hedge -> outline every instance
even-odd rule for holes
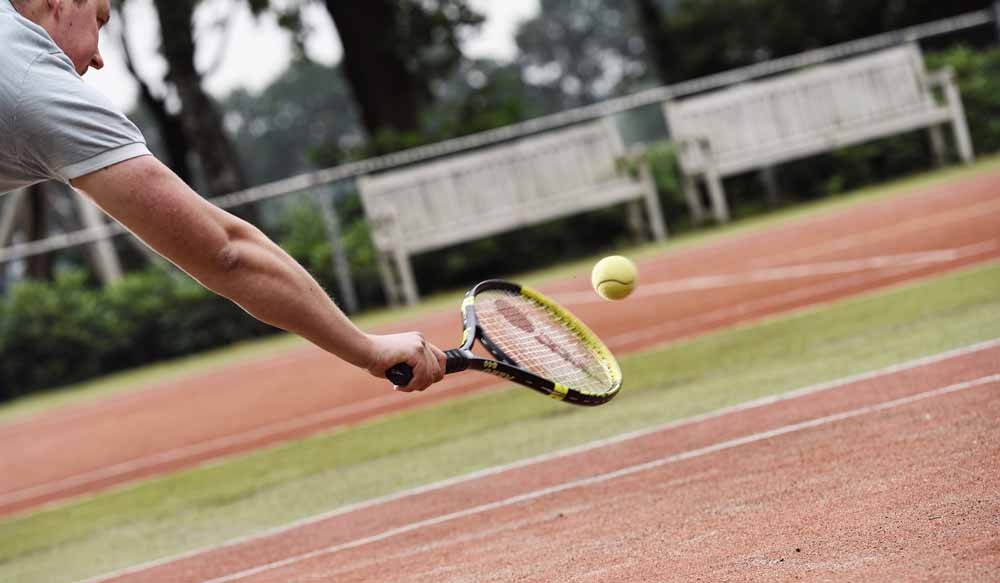
[[[187,354],[274,332],[225,299],[216,296],[180,273],[152,267],[128,275],[116,285],[97,290],[84,272],[61,273],[52,283],[26,282],[14,286],[0,305],[0,400],[168,358]],[[459,287],[479,279],[537,267],[595,253],[629,239],[621,207],[566,218],[548,224],[418,256],[413,261],[422,292]],[[786,203],[826,196],[928,168],[932,162],[924,132],[911,133],[837,151],[781,166],[779,175]],[[949,64],[955,69],[977,154],[1000,151],[1000,49],[978,52],[962,47],[926,55],[930,71]],[[337,290],[320,213],[308,204],[289,210],[275,238],[329,290]],[[344,241],[361,304],[367,308],[383,302],[371,244],[358,197],[343,197],[336,208],[344,226]],[[660,143],[647,151],[668,224],[674,233],[691,227],[677,179],[672,147]],[[726,182],[736,217],[764,210],[763,190],[752,173]]]

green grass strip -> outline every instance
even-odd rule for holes
[[[274,355],[301,347],[304,341],[296,337],[281,334],[277,337],[251,341],[189,357],[136,369],[26,397],[0,405],[0,423],[73,403],[82,402],[171,380],[178,380],[227,366],[232,366],[268,355]],[[620,254],[642,258],[697,245],[770,227],[868,202],[912,193],[916,189],[938,186],[996,171],[1000,166],[1000,156],[983,157],[971,166],[953,166],[871,187],[850,193],[826,198],[735,221],[726,225],[690,231],[671,237],[668,242],[614,250]],[[465,289],[436,294],[423,300],[419,305],[405,308],[372,310],[353,318],[360,328],[370,330],[391,322],[395,323],[443,309],[453,309]],[[517,274],[496,274],[529,285],[538,286],[554,279],[588,274],[592,264],[604,254],[569,262],[536,272]]]
[[[174,474],[0,523],[0,581],[71,581],[228,540],[367,499],[632,430],[652,426],[820,382],[827,381],[994,338],[1000,329],[1000,264],[994,264],[669,345],[622,359],[627,385],[618,399],[606,406],[589,410],[556,403],[518,387],[461,398],[435,407],[403,413]]]

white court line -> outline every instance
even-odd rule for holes
[[[902,267],[914,267],[951,262],[992,251],[998,247],[998,241],[988,241],[961,247],[921,252],[879,256],[861,259],[823,262],[780,267],[755,269],[747,272],[691,277],[643,285],[633,294],[633,298],[672,294],[698,290],[715,289],[772,281],[814,277]],[[605,302],[591,291],[553,295],[563,305],[575,305]]]
[[[380,407],[396,396],[369,400],[342,407],[335,407],[313,415],[269,425],[253,431],[223,437],[141,458],[130,460],[96,470],[0,495],[0,506],[33,498],[72,488],[191,456],[222,449],[247,442],[313,425],[338,416]],[[868,270],[885,268],[894,262],[904,265],[953,261],[968,255],[983,252],[977,248],[993,249],[998,244],[994,241],[953,249],[849,261],[823,263],[801,266],[758,270],[748,273],[697,277],[645,286],[636,293],[636,297],[658,293],[668,293],[738,284],[740,278],[750,278],[742,283],[751,283],[785,277],[807,277],[827,273],[845,273],[837,270]],[[980,205],[901,223],[892,229],[912,229],[929,224],[937,224],[978,214],[998,203],[991,201]],[[590,292],[572,294],[562,294],[556,297],[564,304],[578,304],[602,301]],[[849,236],[834,244],[835,249],[856,240],[866,240],[868,233],[855,236]],[[647,337],[655,332],[651,329],[633,331],[636,337]],[[627,340],[617,336],[612,343],[623,342]],[[726,309],[740,311],[740,305]],[[273,358],[280,360],[288,355],[281,355]],[[138,393],[127,398],[139,398]]]
[[[323,423],[341,416],[372,410],[399,400],[397,395],[388,395],[344,406],[335,407],[313,414],[267,425],[257,429],[218,438],[148,456],[138,458],[0,495],[0,507],[86,485],[167,463],[208,453],[222,451],[231,447]],[[856,282],[846,280],[839,280],[820,288],[801,288],[763,300],[731,306],[682,320],[656,324],[607,339],[611,348],[661,334],[664,328],[678,327],[685,323],[708,322],[743,312],[849,286]],[[859,264],[878,265],[883,269],[888,267],[916,269],[929,262],[947,262],[990,251],[998,247],[997,243],[992,241],[959,248],[843,262],[833,262],[824,269],[845,269],[845,264]],[[776,276],[768,273],[755,275],[751,273],[732,276],[715,276],[691,279],[723,279],[729,277],[749,277],[770,278]],[[472,380],[442,388],[442,392],[462,390],[477,381]],[[809,266],[798,266],[779,270],[807,270]],[[127,481],[117,485],[122,486],[132,481]],[[596,297],[588,292],[587,297]],[[61,498],[56,502],[66,502]]]
[[[901,222],[884,228],[852,234],[818,245],[803,248],[791,253],[768,255],[752,261],[751,265],[767,264],[775,260],[786,261],[791,258],[815,256],[828,251],[842,250],[909,232],[919,231],[971,217],[976,217],[1000,207],[1000,201],[991,200],[973,205]],[[723,236],[720,240],[708,242],[705,247],[688,248],[665,254],[653,261],[657,263],[670,263],[684,257],[693,250],[721,247],[740,241],[752,233],[741,232]],[[142,398],[147,392],[183,389],[186,385],[182,383],[188,378],[164,381],[145,389],[111,397],[117,402]],[[794,219],[790,222],[774,228],[806,228],[815,223],[825,223],[838,215],[822,211],[817,214]],[[89,405],[75,405],[81,408],[69,419],[94,413]],[[13,420],[8,424],[0,425],[0,432],[11,426],[37,421],[33,419]],[[415,326],[423,321],[436,318],[435,313],[415,317],[409,325]],[[220,375],[229,372],[225,370],[208,373],[193,373],[192,376],[198,378],[202,375]],[[290,352],[263,358],[279,360],[294,355]],[[103,406],[101,402],[92,404],[95,410]],[[55,423],[65,419],[53,419]],[[243,366],[235,363],[234,367]],[[299,347],[296,352],[303,349]]]
[[[570,490],[594,485],[657,468],[673,463],[689,460],[734,448],[872,413],[880,412],[920,401],[986,385],[1000,382],[1000,374],[994,374],[886,402],[789,425],[665,457],[602,474],[576,480],[515,496],[502,500],[416,522],[385,531],[379,534],[305,553],[221,577],[203,581],[202,583],[226,583],[298,563],[307,560],[378,542],[404,534],[455,520],[530,501]]]
[[[789,254],[789,257],[801,259],[811,257],[825,253],[844,250],[863,245],[869,245],[877,241],[897,238],[902,235],[917,232],[925,233],[930,229],[949,223],[980,217],[984,214],[1000,209],[1000,200],[991,200],[981,203],[924,216],[836,239],[817,245],[806,247]],[[774,256],[765,256],[752,261],[751,266],[760,266],[768,264]],[[819,220],[833,218],[833,216],[818,217]]]
[[[783,305],[812,298],[867,283],[879,277],[894,276],[917,270],[920,266],[915,267],[897,268],[884,272],[878,276],[862,273],[818,284],[804,285],[787,292],[776,294],[757,300],[732,305],[674,320],[669,320],[634,329],[620,335],[607,338],[605,343],[613,350],[620,349],[635,342],[648,341],[661,337],[674,331],[696,326],[693,333],[689,330],[686,334],[670,338],[669,342],[676,342],[682,338],[703,333],[702,327],[735,316],[744,316],[749,313],[763,309],[779,309],[757,318],[745,318],[734,325],[739,325],[751,323],[756,324],[767,318],[786,318],[798,312],[813,310],[819,302],[811,301],[797,309],[780,309]],[[901,283],[900,287],[911,285],[920,280],[908,279]],[[893,288],[879,287],[869,293],[882,293]],[[857,297],[865,297],[866,293]]]
[[[236,538],[214,546],[203,548],[129,567],[122,570],[88,579],[79,583],[96,583],[136,573],[210,552],[240,545],[285,533],[339,516],[426,493],[441,490],[451,486],[562,458],[702,422],[811,395],[910,370],[935,363],[1000,347],[1000,338],[889,366],[884,368],[802,388],[777,395],[770,396],[652,427],[630,432],[515,462],[478,471],[388,495],[352,504],[281,526],[243,537]]]
[[[223,451],[231,447],[273,436],[287,433],[319,424],[347,415],[371,410],[398,402],[401,398],[394,393],[347,405],[338,406],[317,413],[274,423],[252,430],[221,437],[147,456],[137,458],[57,480],[6,493],[0,495],[0,507],[85,485],[167,463],[207,453]],[[480,380],[473,377],[441,388],[437,392],[444,393],[464,389]],[[59,499],[60,504],[67,499]]]

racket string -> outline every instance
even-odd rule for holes
[[[476,312],[480,327],[491,342],[519,366],[538,375],[583,392],[600,393],[610,390],[614,383],[610,368],[601,356],[593,350],[569,324],[544,305],[522,295],[502,290],[488,290],[476,295]]]

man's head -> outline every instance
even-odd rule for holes
[[[110,20],[110,0],[14,0],[13,4],[20,13],[46,30],[55,42],[72,61],[77,72],[82,76],[90,67],[101,69],[104,63],[98,47],[100,29]]]

